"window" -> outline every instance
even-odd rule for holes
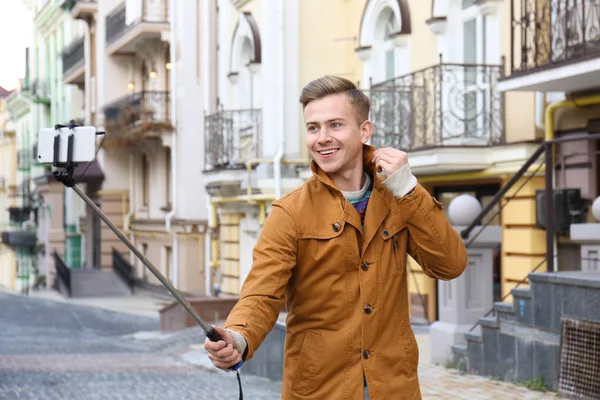
[[[147,281],[147,270],[145,265],[140,261],[141,268],[141,272],[140,276],[141,276],[143,281]],[[141,251],[144,257],[147,257],[148,253],[148,244],[146,243],[142,243],[142,249]]]
[[[165,159],[166,165],[165,172],[166,170],[166,204],[167,208],[171,209],[173,205],[172,204],[172,181],[171,176],[172,172],[171,163],[172,162],[171,155],[171,149],[166,147],[166,155]]]
[[[143,202],[143,206],[147,208],[149,204],[150,192],[150,179],[149,162],[147,154],[142,154],[142,170]]]
[[[173,277],[170,275],[174,272],[173,265],[173,256],[172,247],[168,246],[165,246],[165,254],[164,267],[165,277],[171,282],[173,281]]]
[[[467,66],[464,70],[464,86],[463,103],[464,137],[487,139],[491,133],[489,129],[489,105],[490,101],[489,82],[485,82],[486,76],[479,67]],[[487,63],[486,45],[487,35],[486,17],[480,14],[478,8],[474,6],[474,2],[463,0],[462,55],[464,64],[470,65]]]
[[[462,9],[465,9],[475,5],[475,0],[462,0]]]

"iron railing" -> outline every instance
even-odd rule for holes
[[[140,23],[169,23],[169,6],[168,0],[141,0],[141,8],[139,18],[128,24],[126,6],[124,2],[106,16],[106,45],[108,46],[127,33],[132,28]]]
[[[135,279],[134,270],[132,266],[127,261],[118,251],[113,248],[112,251],[113,264],[113,268],[116,273],[124,282],[129,288],[132,292],[135,284]]]
[[[32,208],[28,206],[23,206],[19,207],[8,207],[9,217],[9,222],[14,225],[20,225],[29,219],[31,214]]]
[[[95,0],[66,0],[63,4],[63,6],[62,7],[67,10],[71,10],[77,3],[90,3],[94,4],[98,2]]]
[[[106,128],[111,134],[111,138],[116,138],[136,140],[138,137],[137,133],[141,133],[158,129],[169,129],[172,127],[170,117],[170,94],[166,91],[144,91],[128,95],[109,104],[104,107],[105,122]],[[132,129],[139,128],[139,132]]]
[[[31,82],[30,88],[30,92],[33,97],[39,99],[49,99],[50,93],[48,82],[44,80],[40,79],[36,79]]]
[[[258,158],[260,154],[261,129],[261,109],[247,109],[245,110],[224,110],[205,116],[205,170],[209,170],[244,167],[248,160]]]
[[[63,75],[65,75],[84,64],[84,36],[76,39],[64,50],[62,54],[63,66]]]
[[[545,67],[549,67],[600,56],[600,0],[511,0],[512,25],[511,40],[511,70],[513,75],[531,72]]]
[[[370,118],[374,126],[372,144],[376,147],[392,147],[405,150],[412,150],[446,146],[484,146],[503,143],[504,137],[504,95],[496,89],[496,85],[502,74],[502,65],[451,64],[443,63],[440,56],[440,64],[371,86],[367,92],[372,101]]]
[[[65,286],[67,293],[68,297],[70,297],[72,292],[71,289],[71,272],[59,254],[55,250],[53,254],[54,259],[55,267],[57,274],[57,276],[60,280]]]

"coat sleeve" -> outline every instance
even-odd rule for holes
[[[407,217],[406,222],[409,233],[408,246],[408,252],[419,264],[427,276],[442,280],[449,280],[459,277],[467,266],[468,258],[466,248],[459,234],[448,222],[443,211],[443,206],[418,183],[414,192],[401,199],[396,200]]]
[[[253,252],[253,265],[242,287],[239,300],[227,318],[224,328],[236,331],[243,335],[247,343],[247,350],[245,360],[251,359],[256,350],[273,327],[285,302],[285,291],[293,270],[296,264],[297,243],[296,226],[292,215],[282,207],[279,202],[274,202],[272,211],[266,219]]]

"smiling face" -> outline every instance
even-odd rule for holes
[[[351,104],[350,99],[347,93],[337,93],[310,101],[306,106],[304,112],[306,127],[308,150],[312,158],[317,164],[330,178],[340,190],[359,190],[363,176],[363,145],[370,139],[372,132],[371,123],[367,120],[359,124],[359,119],[356,108]]]

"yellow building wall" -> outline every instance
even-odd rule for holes
[[[509,294],[512,288],[545,259],[546,249],[545,239],[546,241],[545,230],[535,229],[535,190],[544,188],[544,176],[535,176],[516,194],[515,198],[508,202],[503,209],[501,214],[502,224],[502,296]],[[520,179],[507,193],[505,199],[512,198],[520,186],[526,181],[527,177]],[[545,263],[536,272],[543,272],[547,271]],[[526,282],[519,287],[529,287]],[[502,184],[506,184],[506,179]]]
[[[420,0],[418,1],[409,1],[410,12],[411,16],[411,59],[410,66],[412,71],[418,70],[439,64],[439,52],[437,48],[437,37],[431,31],[425,21],[431,18],[432,0]]]
[[[240,281],[240,222],[244,215],[240,213],[234,213],[232,214],[224,214],[219,217],[219,229],[220,235],[219,239],[220,245],[220,251],[221,287],[221,293],[233,295],[239,295],[241,290]]]
[[[505,110],[506,114],[505,123],[505,137],[507,143],[535,140],[543,137],[543,131],[535,129],[535,92],[505,92]],[[518,63],[520,55],[518,48],[514,50],[515,60],[511,60],[511,34],[512,30],[511,11],[511,1],[504,1],[502,32],[502,54],[506,56],[505,69],[505,76],[511,75],[511,62]],[[520,0],[514,0],[515,9],[520,9]],[[518,37],[514,39],[520,41]]]
[[[12,290],[16,290],[16,274],[17,270],[16,263],[16,256],[14,251],[6,246],[0,244],[0,287],[5,288]]]

